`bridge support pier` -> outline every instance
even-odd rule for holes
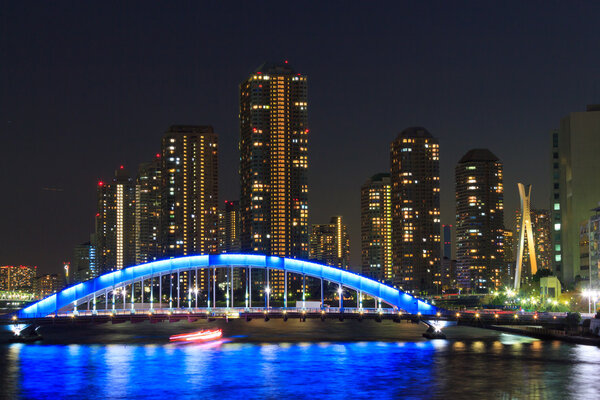
[[[421,320],[424,324],[428,326],[428,327],[425,333],[423,333],[423,337],[430,339],[446,339],[446,335],[442,332],[442,328],[439,326],[435,324],[425,320]]]

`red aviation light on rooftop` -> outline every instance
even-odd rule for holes
[[[288,64],[288,60],[285,60],[284,63],[287,64]]]
[[[156,158],[160,158],[160,153],[156,153]]]
[[[124,167],[123,165],[120,165],[120,168],[121,170],[125,168]]]
[[[104,182],[103,181],[99,181],[98,184],[98,186],[102,187],[104,184]]]

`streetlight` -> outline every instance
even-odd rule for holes
[[[598,300],[598,298],[600,294],[598,291],[585,289],[582,294],[583,296],[588,298],[588,313],[592,312],[591,306],[593,301],[594,311],[596,310],[596,304]]]
[[[265,291],[266,297],[265,295],[266,308],[268,311],[269,307],[269,295],[271,290],[270,287],[267,286],[265,289]]]

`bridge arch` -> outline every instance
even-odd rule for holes
[[[88,299],[92,296],[127,285],[162,275],[192,270],[231,267],[249,267],[253,269],[261,269],[278,270],[286,272],[300,274],[332,282],[379,299],[400,310],[413,314],[433,315],[437,312],[437,308],[401,291],[366,277],[341,269],[317,263],[295,259],[272,256],[241,254],[222,254],[218,255],[208,255],[188,256],[151,262],[107,273],[98,277],[64,289],[17,312],[18,318],[38,318],[47,316],[83,299]]]

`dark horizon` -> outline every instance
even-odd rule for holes
[[[349,227],[352,266],[360,266],[360,186],[372,175],[389,171],[389,145],[399,132],[410,126],[423,126],[440,141],[442,224],[454,224],[454,166],[470,148],[488,148],[504,162],[505,226],[511,230],[518,199],[517,182],[532,184],[532,207],[549,209],[550,183],[550,133],[569,112],[584,111],[587,104],[600,103],[598,35],[596,20],[600,4],[586,3],[511,2],[498,6],[465,1],[461,7],[449,3],[365,5],[357,2],[296,5],[265,2],[258,6],[240,3],[184,3],[177,9],[163,8],[157,3],[39,3],[34,6],[4,2],[1,15],[0,64],[2,135],[6,149],[3,166],[5,187],[1,201],[0,265],[38,265],[38,271],[60,273],[62,261],[70,260],[74,245],[87,242],[94,229],[97,181],[109,179],[121,164],[134,176],[138,163],[150,161],[160,148],[160,139],[172,124],[212,125],[219,136],[220,202],[239,199],[238,108],[240,83],[261,63],[287,60],[297,71],[308,75],[309,141],[309,224],[326,223],[332,215],[342,215]]]

